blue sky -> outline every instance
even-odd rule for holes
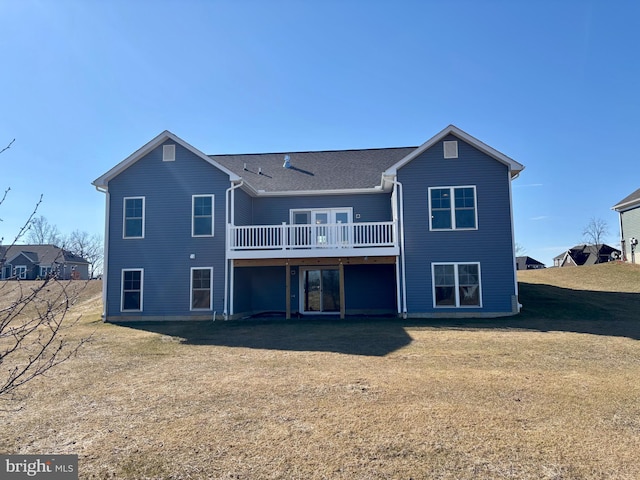
[[[513,185],[516,240],[532,256],[550,265],[552,257],[582,240],[582,230],[593,216],[609,222],[609,243],[618,243],[618,219],[610,207],[639,187],[637,140],[640,132],[640,2],[571,1],[330,1],[174,1],[4,0],[0,2],[0,145],[16,139],[11,149],[0,155],[0,188],[12,187],[9,197],[0,208],[0,237],[12,238],[42,192],[45,200],[39,211],[64,233],[79,229],[98,234],[104,231],[104,197],[90,183],[166,128],[208,154],[386,147],[419,145],[451,123],[527,166]]]

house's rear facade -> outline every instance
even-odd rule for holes
[[[393,314],[418,317],[511,315],[518,312],[511,196],[511,180],[525,167],[451,125],[420,147],[324,152],[207,156],[169,132],[164,132],[93,183],[106,194],[107,214],[105,264],[105,319],[109,321],[238,318],[272,311],[282,316],[317,315]]]

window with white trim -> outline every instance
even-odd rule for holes
[[[432,270],[433,300],[434,307],[481,307],[481,287],[480,264],[476,262],[472,263],[432,263]]]
[[[39,273],[40,278],[44,279],[50,276],[52,272],[52,267],[50,266],[40,266],[40,275]]]
[[[123,238],[144,238],[145,230],[145,197],[125,197],[123,205]]]
[[[191,267],[191,310],[212,310],[213,277],[213,268],[211,267],[202,268],[198,267]]]
[[[144,273],[144,269],[123,269],[122,272],[121,297],[121,311],[143,311],[143,293]]]
[[[27,267],[25,266],[15,266],[14,269],[14,278],[21,279],[26,279],[27,273]]]
[[[429,194],[430,230],[472,230],[477,229],[476,186],[461,186],[459,187],[428,187]]]
[[[214,195],[194,195],[192,198],[192,237],[214,236],[214,218],[213,214],[214,208]]]

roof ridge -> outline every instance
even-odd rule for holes
[[[386,147],[366,148],[340,149],[318,150],[296,151],[266,152],[242,153],[214,154],[208,154],[209,157],[228,156],[271,155],[276,155],[318,153],[348,152],[378,151],[385,150],[413,149],[418,148],[417,146],[404,146],[402,147]]]

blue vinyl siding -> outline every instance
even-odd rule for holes
[[[262,312],[286,312],[286,268],[282,266],[271,266],[269,267],[240,267],[235,269],[235,276],[234,287],[235,293],[234,314],[242,314]],[[294,312],[298,309],[295,300],[297,290],[297,276],[292,276],[291,291],[294,298],[291,305]]]
[[[252,225],[253,207],[253,199],[245,192],[239,188],[234,190],[235,214],[235,225],[240,226]]]
[[[457,159],[444,159],[443,142],[439,142],[399,170],[398,177],[404,188],[405,249],[406,259],[407,299],[409,313],[442,312],[448,309],[433,309],[432,262],[479,262],[482,276],[482,308],[449,309],[451,313],[460,311],[506,313],[512,311],[512,297],[515,293],[515,276],[513,262],[512,235],[508,167],[450,134],[443,141],[458,140],[459,155]],[[472,186],[476,186],[477,230],[451,231],[429,231],[428,187]]]
[[[345,265],[345,294],[347,311],[356,312],[391,313],[397,312],[396,299],[395,265],[389,264],[382,265]]]
[[[352,194],[348,195],[277,197],[253,198],[253,224],[261,225],[289,223],[290,219],[289,213],[291,209],[313,209],[330,208],[353,207],[353,222],[365,222],[388,221],[392,220],[390,194]]]
[[[167,317],[186,317],[203,313],[190,311],[190,267],[213,267],[213,309],[221,313],[223,309],[225,241],[225,191],[230,185],[229,176],[177,144],[176,159],[171,162],[162,162],[162,145],[158,147],[132,165],[109,182],[110,204],[108,275],[107,288],[107,317],[128,316],[128,312],[120,313],[122,269],[144,269],[144,309],[140,316]],[[192,238],[192,195],[214,195],[214,237]],[[143,239],[123,239],[123,201],[124,197],[145,197],[145,235]],[[195,259],[190,259],[191,254],[195,254]]]
[[[626,211],[620,213],[622,225],[622,239],[625,240],[625,248],[626,258],[630,263],[632,258],[631,253],[631,248],[630,239],[633,237],[640,240],[640,207],[636,207],[636,208]],[[635,253],[635,259],[636,263],[640,263],[640,246],[636,246]]]

